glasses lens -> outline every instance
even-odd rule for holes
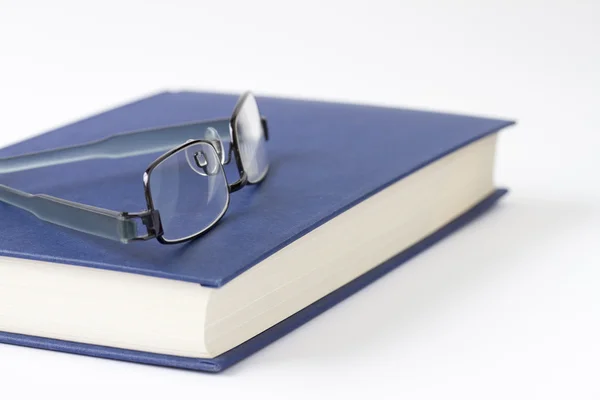
[[[245,170],[248,175],[248,179],[250,183],[256,183],[263,179],[268,170],[269,164],[265,140],[260,113],[255,98],[250,93],[245,99],[239,110],[235,123],[241,159]]]
[[[163,238],[168,241],[176,241],[188,238],[197,234],[208,228],[218,221],[226,211],[229,200],[229,193],[226,179],[218,156],[213,146],[207,143],[195,143],[189,145],[168,157],[155,167],[150,174],[149,181],[149,187],[154,207],[159,212],[164,233]]]

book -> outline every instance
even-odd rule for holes
[[[507,192],[494,184],[493,173],[497,134],[513,121],[381,107],[279,98],[258,97],[259,107],[269,123],[271,169],[265,182],[233,194],[229,212],[215,228],[195,241],[169,247],[153,241],[122,244],[46,223],[25,211],[0,202],[0,342],[112,359],[204,371],[218,372],[246,357],[318,315],[480,215]],[[165,92],[131,103],[0,150],[0,158],[95,141],[118,133],[230,116],[237,97],[223,94],[191,92]],[[141,175],[155,156],[146,155],[114,160],[93,160],[2,175],[2,184],[31,193],[41,193],[113,210],[141,210],[145,208]]]

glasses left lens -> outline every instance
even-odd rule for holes
[[[178,241],[187,239],[209,228],[221,218],[227,209],[229,201],[229,194],[227,182],[218,156],[213,146],[204,142],[197,142],[186,146],[159,163],[150,173],[149,180],[149,188],[154,208],[159,212],[164,233],[163,238],[167,241]]]
[[[261,117],[254,95],[248,94],[244,99],[240,107],[235,121],[234,121],[242,164],[248,176],[249,183],[256,183],[263,179],[267,172],[269,167],[269,161],[266,146],[266,141],[263,129]]]

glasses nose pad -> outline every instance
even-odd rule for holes
[[[206,129],[204,136],[204,140],[209,141],[214,147],[221,164],[225,165],[225,151],[224,147],[223,142],[217,130],[211,127]]]
[[[208,151],[208,149],[200,148],[194,146],[191,148],[186,150],[185,153],[188,164],[192,170],[202,176],[213,176],[218,174],[221,167],[219,159],[214,151]]]

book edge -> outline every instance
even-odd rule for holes
[[[0,343],[102,358],[153,365],[209,372],[220,372],[245,358],[316,317],[386,274],[464,226],[485,212],[509,191],[505,189],[496,189],[490,195],[456,218],[419,242],[312,304],[242,344],[213,359],[189,358],[99,346],[4,332],[0,332]]]

